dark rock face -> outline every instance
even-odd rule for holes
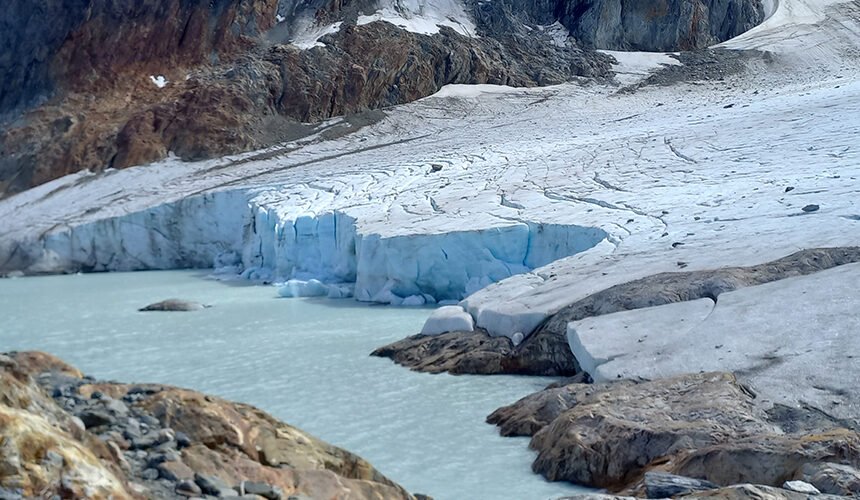
[[[752,0],[661,0],[645,2],[637,0],[578,0],[565,2],[561,22],[571,30],[572,35],[584,45],[597,48],[625,50],[669,51],[699,49],[727,40],[752,28],[763,20],[764,15],[760,2]]]
[[[764,19],[764,11],[759,0],[659,0],[653,1],[625,0],[505,0],[501,2],[489,2],[493,6],[478,4],[476,10],[480,13],[476,16],[486,26],[497,25],[491,18],[504,19],[500,16],[482,15],[498,9],[509,9],[539,25],[548,25],[557,21],[567,28],[581,46],[591,48],[621,50],[670,51],[701,49],[734,37],[754,27]]]
[[[76,0],[32,3],[22,0],[14,0],[5,4],[0,13],[0,93],[0,117],[4,113],[30,104],[39,97],[50,93],[54,87],[50,74],[50,62],[73,28],[83,21],[88,0]],[[44,22],[49,18],[52,22]]]
[[[243,43],[243,38],[257,35],[271,26],[276,0],[220,0],[209,2],[194,0],[144,0],[133,2],[118,0],[49,0],[37,4],[24,0],[9,0],[0,14],[0,84],[0,114],[26,105],[56,89],[91,85],[108,86],[129,67],[160,72],[177,62],[198,63],[225,52],[236,51]]]

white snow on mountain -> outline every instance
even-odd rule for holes
[[[277,282],[294,280],[282,294],[312,293],[397,304],[461,301],[478,325],[497,335],[526,334],[551,313],[595,291],[653,273],[761,263],[807,247],[860,244],[860,83],[858,9],[854,4],[783,0],[768,22],[725,47],[769,49],[771,62],[721,80],[684,83],[620,93],[615,85],[573,84],[537,89],[453,86],[432,97],[388,110],[383,121],[332,141],[318,135],[266,150],[191,164],[172,158],[151,165],[101,173],[77,173],[0,201],[0,269],[21,268],[30,272],[72,269],[117,270],[212,266],[216,263],[221,275],[239,272],[246,278]],[[318,128],[346,126],[334,119]],[[801,209],[813,203],[821,208],[808,214]],[[792,15],[813,8],[817,16]],[[650,60],[667,62],[662,54]]]
[[[323,36],[335,33],[338,33],[343,22],[339,22],[323,26],[314,25],[309,22],[305,23],[297,22],[294,35],[290,42],[297,47],[304,50],[316,47],[322,47],[326,45],[319,41]]]
[[[439,32],[440,27],[446,26],[465,36],[476,37],[476,26],[465,10],[463,3],[458,0],[380,0],[379,8],[375,13],[358,17],[357,24],[362,25],[377,21],[387,22],[411,32],[422,34],[431,35]]]
[[[632,85],[640,82],[644,80],[653,73],[665,66],[674,66],[681,65],[680,61],[671,54],[646,52],[629,52],[602,50],[600,52],[610,55],[617,61],[613,66],[616,81],[623,85]]]

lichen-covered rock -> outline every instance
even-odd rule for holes
[[[28,497],[59,495],[76,498],[132,498],[124,479],[110,460],[105,460],[107,449],[92,436],[85,432],[76,420],[56,405],[38,386],[30,376],[30,369],[39,373],[49,365],[71,373],[75,370],[51,356],[40,353],[11,353],[10,359],[17,359],[21,362],[0,368],[0,457],[0,486]]]
[[[33,413],[0,406],[0,426],[3,444],[0,448],[0,484],[5,488],[19,490],[26,496],[36,496],[58,494],[69,495],[74,498],[131,498],[121,480],[97,457],[81,443],[68,434],[51,425],[47,420]]]

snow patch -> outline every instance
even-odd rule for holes
[[[518,88],[503,85],[483,84],[449,84],[444,86],[437,92],[431,96],[424,99],[439,98],[474,98],[488,94],[499,94],[520,93],[528,92],[528,89]]]
[[[682,65],[680,61],[673,57],[671,53],[637,52],[614,51],[608,50],[599,50],[599,52],[609,55],[616,59],[616,64],[613,64],[612,69],[616,73],[615,78],[622,85],[633,85],[644,80],[654,72],[659,70],[666,66]]]
[[[298,28],[296,34],[292,39],[290,43],[302,50],[306,50],[315,47],[323,47],[326,45],[319,41],[323,37],[330,34],[337,33],[340,29],[342,22],[338,22],[333,24],[325,26],[315,26],[311,25]]]
[[[457,0],[382,0],[378,11],[373,14],[358,16],[357,25],[363,25],[378,21],[384,21],[411,32],[420,34],[431,35],[439,32],[440,26],[446,26],[451,28],[462,35],[473,38],[477,37],[475,24],[467,13],[462,3]]]
[[[150,75],[149,79],[150,77],[151,82],[159,88],[163,88],[170,82],[162,75]]]

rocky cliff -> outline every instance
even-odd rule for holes
[[[0,356],[0,498],[49,497],[102,499],[211,497],[286,498],[295,495],[302,498],[399,499],[415,498],[359,457],[321,441],[250,406],[226,401],[192,391],[159,385],[99,383],[52,356],[36,352],[20,352]]]
[[[131,4],[114,0],[52,1],[34,9],[26,0],[13,0],[0,15],[0,137],[0,197],[82,169],[122,168],[161,159],[171,152],[188,161],[257,148],[284,140],[296,122],[308,122],[408,102],[435,92],[443,85],[454,83],[485,83],[521,86],[556,84],[577,77],[608,77],[612,59],[589,48],[684,49],[702,47],[745,30],[761,20],[760,0],[680,0],[652,3],[645,10],[635,2],[524,2],[518,1],[453,3],[465,23],[474,21],[474,33],[442,25],[435,34],[414,32],[384,21],[358,22],[360,14],[371,14],[382,5],[378,2],[243,0],[148,0]],[[308,44],[289,43],[308,32],[308,26],[328,29],[327,34]],[[424,5],[414,12],[395,3],[388,7],[406,19],[421,15]]]
[[[504,0],[510,9],[524,11],[522,15],[540,24],[560,22],[583,47],[616,50],[667,51],[692,50],[706,47],[732,38],[752,28],[763,20],[764,12],[760,2],[741,0],[660,0],[643,2],[638,0]]]

